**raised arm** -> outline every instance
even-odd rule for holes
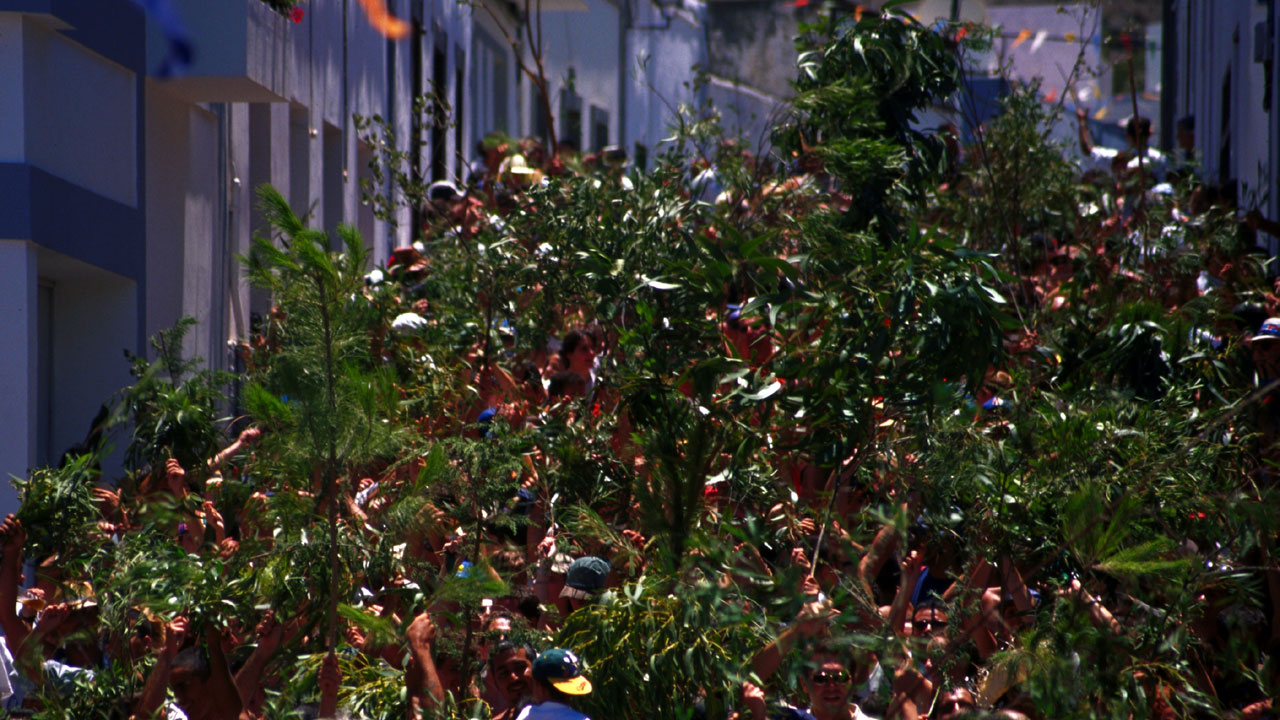
[[[886,524],[875,536],[868,551],[863,557],[858,566],[858,578],[869,598],[875,596],[870,583],[878,574],[883,565],[896,549],[899,539],[896,529],[891,525]]]
[[[211,623],[206,630],[206,641],[211,672],[208,685],[213,719],[219,720],[238,720],[244,706],[243,700],[240,696],[230,670],[228,662],[223,651],[220,633]]]
[[[445,700],[445,691],[440,681],[432,655],[432,647],[436,632],[436,627],[428,613],[424,612],[418,615],[410,625],[407,632],[410,655],[410,662],[406,672],[406,683],[409,700],[408,708],[410,720],[416,720],[418,710],[434,707]]]
[[[1078,598],[1088,606],[1091,616],[1098,625],[1111,630],[1115,634],[1122,633],[1123,627],[1110,611],[1103,605],[1099,599],[1091,595],[1082,585],[1078,579],[1073,579],[1069,588],[1062,590],[1063,595]]]
[[[3,631],[11,654],[16,662],[20,662],[20,653],[30,631],[17,615],[17,598],[23,560],[23,548],[26,538],[25,532],[14,515],[10,513],[0,525],[0,539],[3,543],[0,571],[0,627]]]
[[[284,634],[284,628],[276,619],[273,614],[268,613],[255,629],[258,639],[257,646],[236,675],[234,680],[237,691],[246,704],[251,704],[262,685],[265,677],[267,664],[280,645]]]
[[[155,630],[152,635],[152,650],[156,657],[156,661],[146,679],[142,693],[133,709],[130,720],[151,720],[156,717],[164,702],[171,675],[172,662],[181,648],[188,626],[187,619],[180,617],[168,624],[153,620]]]
[[[825,630],[836,613],[828,601],[808,603],[804,606],[794,622],[779,633],[776,638],[755,655],[752,661],[752,669],[758,678],[763,681],[772,676],[780,666],[783,658],[787,655],[800,637],[814,637]]]
[[[1076,108],[1078,142],[1083,155],[1087,157],[1092,154],[1093,145],[1087,125],[1088,112],[1083,108]]]
[[[224,463],[243,449],[250,447],[260,438],[261,432],[258,428],[251,426],[242,431],[233,443],[208,460],[208,466],[211,471],[219,470]]]
[[[913,550],[902,561],[899,587],[891,605],[887,618],[890,629],[895,635],[903,635],[905,625],[911,606],[911,596],[924,568],[923,559],[918,551]]]

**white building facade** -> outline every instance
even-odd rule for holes
[[[1258,208],[1267,218],[1280,218],[1280,196],[1276,186],[1280,164],[1280,81],[1276,76],[1276,50],[1280,37],[1280,10],[1274,2],[1248,2],[1241,0],[1166,0],[1167,17],[1172,17],[1169,51],[1174,55],[1164,67],[1174,69],[1173,77],[1162,77],[1161,90],[1174,118],[1194,116],[1196,151],[1203,181],[1225,187],[1234,187],[1240,208]],[[1260,235],[1259,241],[1270,244],[1272,255],[1280,249],[1275,239]]]
[[[352,115],[384,117],[402,150],[418,146],[417,167],[427,180],[462,177],[478,140],[491,131],[535,136],[540,128],[530,82],[519,73],[516,53],[528,53],[522,8],[500,0],[387,0],[388,10],[413,28],[407,37],[391,41],[371,26],[358,0],[307,0],[299,17],[286,17],[258,0],[168,0],[195,49],[188,65],[175,77],[157,76],[170,48],[164,27],[135,0],[0,0],[0,367],[0,397],[6,408],[0,443],[0,478],[58,461],[63,451],[83,440],[100,405],[131,380],[124,351],[147,354],[147,338],[187,315],[197,319],[185,350],[214,368],[234,368],[229,341],[245,338],[268,299],[249,287],[235,256],[246,251],[260,224],[253,188],[271,182],[315,228],[351,224],[361,231],[377,263],[414,238],[410,210],[401,208],[388,223],[360,201],[374,150],[356,131]],[[557,139],[574,139],[584,151],[615,144],[643,153],[661,143],[677,103],[702,101],[695,88],[694,69],[707,56],[700,5],[657,4],[650,0],[543,0],[543,45],[557,125],[564,129],[576,109],[575,139],[558,128]],[[455,122],[446,127],[415,126],[413,98],[434,92],[451,106]],[[17,499],[7,485],[0,489],[0,514],[16,509]]]

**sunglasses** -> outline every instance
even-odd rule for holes
[[[936,627],[943,627],[947,623],[943,620],[931,619],[926,619],[924,620],[917,620],[913,621],[913,624],[916,629],[931,630]]]
[[[841,671],[827,671],[823,670],[813,674],[810,681],[815,685],[834,684],[844,685],[849,681],[849,676],[847,672]]]

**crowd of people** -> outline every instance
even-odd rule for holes
[[[269,429],[247,418],[233,443],[194,468],[169,457],[128,490],[103,480],[94,489],[96,542],[119,546],[130,534],[160,532],[190,555],[255,576],[254,562],[281,536],[273,512],[285,496],[315,500],[318,518],[335,506],[342,533],[364,539],[403,521],[396,511],[405,494],[422,491],[394,568],[380,573],[349,567],[358,616],[341,615],[339,651],[329,649],[320,604],[255,608],[251,617],[193,627],[193,612],[128,607],[123,624],[108,624],[106,608],[116,602],[83,581],[70,557],[24,557],[27,528],[12,515],[0,527],[1,693],[11,716],[49,711],[63,697],[122,667],[134,689],[116,703],[116,717],[213,719],[355,715],[341,662],[357,656],[402,678],[408,718],[482,712],[503,720],[585,719],[583,699],[620,678],[595,676],[580,649],[553,646],[557,632],[575,612],[590,612],[642,576],[658,549],[639,520],[647,510],[633,497],[591,508],[610,532],[594,536],[557,521],[557,495],[545,477],[565,460],[532,450],[519,457],[509,493],[487,520],[468,527],[452,512],[468,498],[418,487],[428,462],[421,454],[349,469],[329,498],[318,483],[270,479]],[[1027,671],[995,659],[1019,649],[1027,632],[1051,612],[1080,612],[1100,633],[1123,639],[1155,608],[1095,573],[1054,583],[1018,556],[974,556],[956,539],[867,520],[876,507],[915,517],[920,489],[887,482],[853,482],[867,463],[859,456],[828,461],[787,452],[762,448],[774,474],[769,496],[753,508],[730,498],[723,481],[708,481],[696,504],[704,517],[757,518],[775,527],[767,547],[719,536],[739,553],[724,579],[748,595],[761,592],[794,599],[801,609],[743,661],[729,716],[740,719],[859,720],[865,718],[1048,717],[1025,686]],[[599,322],[571,298],[545,342],[517,344],[511,328],[492,322],[500,348],[478,341],[450,367],[466,390],[434,417],[419,418],[414,430],[428,441],[461,436],[481,443],[552,428],[590,425],[605,432],[608,446],[589,451],[619,463],[643,486],[656,483],[610,372],[620,329]],[[567,177],[631,190],[625,151],[615,147],[581,157],[566,146],[548,154],[539,142],[492,139],[483,144],[467,182],[436,181],[425,192],[424,241],[395,251],[387,265],[366,276],[367,293],[392,299],[386,322],[371,341],[385,364],[419,351],[418,338],[438,321],[429,290],[438,245],[477,243],[532,206],[532,188]],[[1180,182],[1157,156],[1084,148],[1107,165],[1088,168],[1083,182],[1106,187],[1122,199],[1084,237],[1033,239],[1035,262],[1004,289],[1010,302],[1046,321],[1101,292],[1099,285],[1140,280],[1179,249],[1174,243],[1125,255],[1118,249],[1158,212],[1170,227],[1190,227],[1223,213],[1228,192],[1151,190],[1160,182]],[[1214,247],[1198,274],[1180,273],[1160,299],[1170,310],[1201,296],[1220,306],[1223,325],[1196,331],[1207,348],[1248,348],[1261,398],[1269,398],[1280,362],[1280,292],[1254,291],[1266,278],[1252,269],[1253,243]],[[1195,691],[1246,718],[1272,717],[1272,699],[1258,688],[1279,688],[1274,653],[1280,642],[1280,567],[1267,555],[1274,533],[1251,562],[1265,611],[1245,622],[1227,617],[1228,598],[1208,598],[1180,641],[1215,650],[1241,642],[1259,653],[1238,658],[1258,680],[1252,688],[1211,665],[1187,670]],[[684,196],[710,214],[749,216],[789,192],[808,200],[786,206],[789,213],[843,210],[853,200],[813,157],[800,156],[784,174],[729,142],[684,172]],[[766,367],[787,342],[739,287],[706,312],[722,343],[719,353],[756,369]],[[1007,367],[992,366],[972,397],[978,423],[997,433],[1014,394],[1013,368],[1039,359],[1034,328],[1024,328],[1006,343]],[[1179,703],[1169,676],[1154,664],[1131,679],[1151,717],[1209,716]],[[240,350],[249,375],[271,364],[278,339],[271,327],[292,318],[272,316]],[[440,597],[435,589],[472,574],[490,577],[502,591],[477,603]],[[963,193],[978,151],[953,142],[951,181],[937,192]],[[300,660],[314,679],[314,695],[282,709],[280,697]],[[1258,413],[1259,455],[1270,458],[1280,424],[1265,404]],[[747,191],[727,178],[745,166],[761,181]],[[1241,233],[1274,227],[1254,212],[1240,222]],[[893,433],[892,398],[881,401],[881,432]],[[873,649],[851,645],[849,633],[881,638]],[[1144,154],[1143,124],[1133,123],[1130,138]],[[1087,267],[1094,285],[1080,288],[1075,276]],[[706,713],[707,703],[691,696],[689,712]],[[798,668],[799,686],[790,686],[783,668]],[[906,456],[884,461],[904,469],[916,460]],[[558,251],[530,243],[530,257]],[[392,634],[371,631],[382,620]],[[866,602],[852,605],[850,588]]]

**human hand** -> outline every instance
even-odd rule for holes
[[[815,579],[812,575],[806,574],[801,581],[801,592],[803,596],[817,598],[821,593],[821,588]]]
[[[223,559],[228,559],[234,555],[239,549],[239,542],[233,538],[227,537],[219,541],[218,546],[218,556]]]
[[[344,630],[343,634],[349,645],[356,648],[363,648],[366,642],[366,638],[362,631],[355,625],[347,625]]]
[[[255,426],[250,426],[242,431],[239,435],[237,441],[244,446],[251,446],[259,440],[262,434],[260,429]]]
[[[69,617],[71,610],[66,602],[47,605],[41,613],[38,619],[35,629],[43,633],[49,632],[61,625]]]
[[[626,529],[622,531],[623,537],[634,547],[639,550],[643,550],[646,540],[642,534],[634,530]]]
[[[215,532],[215,542],[220,544],[226,537],[224,520],[211,500],[205,500],[202,504],[202,508],[204,512],[206,521],[206,525],[212,525]]]
[[[119,511],[120,505],[120,499],[118,494],[106,488],[94,487],[92,491],[93,498],[101,516],[104,518],[109,519],[116,517]]]
[[[429,613],[423,612],[416,617],[409,626],[407,630],[408,641],[412,647],[422,648],[429,647],[436,635],[437,629]]]
[[[449,537],[441,548],[441,551],[447,553],[461,550],[466,539],[466,533],[464,529],[458,528],[456,532]]]
[[[539,557],[544,558],[550,557],[554,553],[556,548],[555,537],[553,533],[549,532],[539,543],[537,547],[537,552]]]
[[[791,563],[806,570],[810,569],[812,565],[808,559],[804,548],[800,547],[794,547],[791,552]]]
[[[96,523],[97,534],[89,533],[96,541],[104,542],[109,541],[111,537],[117,530],[117,526],[113,523],[103,520],[101,520]]]
[[[925,564],[921,555],[918,551],[912,550],[905,556],[901,562],[901,584],[904,586],[914,586],[922,574],[925,567]]]
[[[284,636],[284,626],[278,622],[274,612],[268,611],[256,626],[254,631],[258,638],[258,643],[260,647],[276,648],[280,645]]]
[[[25,531],[15,515],[9,514],[0,525],[0,538],[3,538],[4,553],[8,554],[14,552],[20,553],[26,541],[26,536]]]
[[[760,687],[748,681],[744,681],[742,685],[743,704],[746,710],[750,712],[753,720],[764,720],[766,717],[766,697],[763,688]]]
[[[205,492],[209,497],[217,499],[224,484],[224,480],[220,473],[215,471],[213,475],[206,480],[205,485]]]
[[[32,587],[26,590],[18,599],[27,610],[32,611],[33,615],[25,617],[28,621],[34,618],[34,613],[37,613],[45,607],[47,602],[44,588]]]
[[[155,623],[159,637],[159,647],[167,659],[172,660],[181,649],[186,637],[190,630],[190,620],[184,615],[178,615],[169,623]]]
[[[1061,597],[1086,597],[1087,593],[1084,589],[1079,579],[1073,577],[1067,586],[1059,589],[1056,593]]]
[[[838,615],[832,606],[829,600],[825,599],[821,601],[808,602],[802,608],[796,619],[795,624],[798,632],[805,637],[814,637],[826,631],[832,619]]]
[[[900,664],[894,674],[894,679],[892,684],[894,695],[911,701],[918,706],[927,706],[933,694],[933,683],[919,671],[908,655],[907,661]]]
[[[182,467],[178,460],[174,458],[169,458],[166,462],[165,468],[166,474],[166,482],[170,491],[176,496],[180,498],[185,496],[186,492],[186,486],[185,482],[186,472]]]

